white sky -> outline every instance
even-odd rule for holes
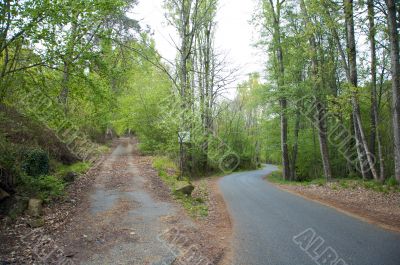
[[[238,79],[236,83],[246,80],[249,73],[263,71],[264,67],[264,55],[257,49],[251,46],[257,38],[255,31],[249,22],[255,9],[256,0],[219,0],[219,8],[217,16],[216,46],[219,52],[226,54],[228,62],[234,67],[240,68]],[[141,26],[149,25],[154,32],[154,38],[156,42],[156,47],[163,57],[173,62],[176,55],[174,43],[180,43],[177,35],[172,27],[168,27],[166,22],[163,7],[163,0],[139,0],[139,4],[133,11],[135,19],[141,20]]]

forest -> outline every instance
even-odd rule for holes
[[[51,161],[67,164],[77,161],[93,162],[102,151],[108,138],[133,134],[139,138],[141,152],[168,156],[179,167],[181,176],[196,177],[213,173],[257,168],[265,162],[281,165],[282,179],[299,181],[314,179],[354,178],[371,179],[381,183],[400,181],[400,117],[399,42],[400,6],[395,0],[378,1],[374,0],[345,1],[320,0],[280,1],[266,0],[258,1],[251,23],[260,34],[255,44],[262,51],[266,62],[264,72],[249,74],[248,80],[238,85],[232,100],[226,97],[227,90],[236,80],[236,70],[229,67],[225,57],[215,46],[217,0],[164,1],[165,14],[169,25],[174,27],[179,37],[175,44],[177,59],[169,62],[157,51],[150,28],[143,28],[131,12],[138,3],[134,0],[49,1],[35,0],[19,1],[3,0],[1,4],[0,94],[2,127],[0,137],[2,151],[0,155],[1,186],[9,191],[22,183],[30,183],[30,164],[50,154],[50,165],[44,166],[44,174],[51,174]],[[62,142],[66,150],[55,149],[53,142]],[[36,127],[21,125],[24,120],[34,123]]]
[[[400,236],[400,0],[16,0],[0,0],[0,264],[145,264],[204,265],[231,264],[263,265],[272,264],[398,265]],[[254,70],[248,65],[237,65],[233,59],[247,54],[231,54],[220,46],[233,48],[238,41],[257,51],[256,58],[244,58],[250,62],[260,61],[260,70]],[[160,42],[160,32],[169,45],[169,55]],[[160,23],[161,30],[152,28],[148,21]],[[246,37],[243,29],[255,35],[251,40]],[[145,13],[145,5],[155,8]]]

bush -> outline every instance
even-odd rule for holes
[[[394,187],[398,185],[398,183],[395,177],[393,176],[391,177],[390,178],[386,180],[386,184],[390,187]]]
[[[4,138],[0,134],[0,186],[7,189],[12,190],[15,184],[15,179],[19,174],[19,168],[18,164],[16,160],[17,152],[15,147],[11,144],[6,142]]]
[[[35,148],[27,151],[26,152],[23,157],[22,166],[22,170],[29,176],[35,177],[43,175],[47,175],[49,172],[49,157],[47,153],[43,150],[39,148]]]
[[[32,196],[38,197],[46,201],[51,199],[60,197],[64,194],[64,190],[65,186],[64,182],[58,178],[50,175],[44,175],[34,178],[30,176],[23,175],[21,178],[23,190],[28,193]]]

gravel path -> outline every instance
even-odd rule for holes
[[[175,259],[174,255],[158,237],[169,228],[167,223],[161,220],[175,214],[179,211],[172,203],[157,201],[145,189],[146,180],[139,171],[136,157],[135,143],[131,143],[128,139],[122,139],[117,147],[104,163],[96,178],[94,187],[88,198],[88,209],[75,218],[64,240],[67,244],[66,251],[74,256],[73,260],[78,264],[162,264],[165,260],[168,265]]]

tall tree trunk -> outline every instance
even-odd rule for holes
[[[65,114],[67,115],[69,110],[68,102],[70,91],[69,83],[71,71],[73,70],[74,56],[75,56],[74,52],[74,48],[77,41],[78,29],[78,22],[79,12],[74,15],[74,21],[72,22],[71,31],[69,38],[67,41],[66,50],[65,54],[63,56],[63,74],[62,85],[61,90],[59,96],[59,102],[63,105]]]
[[[353,89],[351,102],[352,102],[354,125],[356,141],[358,146],[358,156],[360,164],[360,169],[362,174],[364,178],[366,178],[366,174],[369,170],[375,179],[379,179],[378,178],[375,168],[375,165],[372,157],[370,154],[368,146],[365,135],[363,130],[361,118],[361,113],[358,101],[358,95],[357,88],[358,84],[357,75],[357,71],[356,50],[354,29],[353,6],[353,0],[344,0],[344,4],[346,21],[347,42],[348,48],[348,54],[350,78],[349,83],[351,84]],[[368,168],[364,167],[368,166]]]
[[[381,140],[379,125],[379,118],[377,96],[377,67],[376,44],[375,38],[376,34],[375,21],[375,16],[374,5],[373,0],[368,0],[368,8],[369,28],[369,32],[371,56],[371,128],[370,147],[370,151],[372,155],[376,156],[375,145],[377,142],[378,150],[378,154],[380,170],[379,178],[382,183],[385,179],[384,161]]]
[[[294,132],[294,143],[292,148],[292,152],[291,165],[290,172],[291,170],[291,180],[295,180],[297,179],[296,172],[296,166],[298,151],[298,141],[300,129],[300,117],[301,119],[300,110],[300,106],[297,106],[296,111],[295,125]]]
[[[329,181],[332,178],[331,167],[329,156],[329,148],[327,136],[327,125],[325,111],[325,107],[321,99],[323,92],[323,88],[319,79],[318,52],[317,46],[314,34],[312,32],[309,38],[309,42],[311,47],[311,69],[312,79],[315,96],[315,102],[317,114],[316,117],[316,121],[318,128],[319,143],[325,178]],[[305,26],[312,28],[311,22],[309,18],[307,9],[304,0],[301,0],[300,4],[303,15],[305,19]]]
[[[281,10],[281,6],[284,1],[277,1],[275,10],[274,0],[269,0],[270,5],[272,10],[273,20],[273,28],[274,32],[273,37],[278,66],[277,64],[278,81],[277,83],[279,91],[283,92],[285,71],[283,59],[283,50],[281,42],[281,28],[280,22]],[[280,121],[281,133],[281,142],[282,164],[282,172],[284,180],[289,180],[291,175],[290,170],[290,165],[288,145],[288,129],[287,106],[287,100],[286,96],[281,95],[279,100],[281,111],[280,115],[281,123]]]
[[[377,109],[376,85],[376,53],[375,34],[376,30],[375,27],[375,23],[374,19],[375,15],[374,9],[373,0],[368,0],[368,11],[369,29],[369,33],[371,64],[371,88],[370,92],[371,96],[371,107],[370,114],[371,120],[370,118],[371,124],[370,145],[370,150],[371,154],[375,156],[376,152],[375,148],[376,142],[377,124],[376,123],[377,119],[376,115],[377,113]]]
[[[399,51],[399,40],[397,23],[396,6],[399,4],[394,0],[386,0],[386,4],[388,9],[387,17],[390,43],[391,65],[392,85],[392,105],[393,111],[392,115],[393,121],[394,145],[395,176],[398,182],[400,182],[400,74]]]
[[[186,114],[188,106],[188,65],[187,67],[189,54],[187,45],[188,43],[188,36],[189,18],[190,18],[188,6],[188,0],[182,0],[180,8],[180,33],[181,37],[180,58],[180,92],[181,104],[180,131],[188,131],[189,127],[186,121]],[[185,159],[185,151],[184,144],[180,142],[180,151],[179,158],[180,174],[179,179],[182,179],[185,173],[186,162]]]
[[[326,114],[325,116],[326,111],[325,107],[322,102],[318,99],[317,99],[316,103],[317,111],[318,119],[317,117],[318,130],[320,149],[323,165],[324,173],[326,180],[329,181],[332,179],[331,167],[329,151],[329,148],[327,136],[327,129]]]
[[[66,115],[68,112],[68,106],[69,88],[69,84],[70,70],[69,63],[66,58],[66,60],[64,60],[63,72],[62,87],[61,92],[59,98],[60,103],[61,103],[64,108],[64,111]]]

